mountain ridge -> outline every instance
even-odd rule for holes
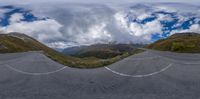
[[[176,33],[164,39],[159,40],[147,46],[146,48],[158,50],[163,51],[169,51],[183,53],[200,53],[200,34],[198,33],[190,32],[187,32],[183,33]]]
[[[0,53],[15,53],[19,52],[36,51],[43,51],[43,54],[55,61],[59,63],[70,67],[79,68],[95,68],[100,67],[111,64],[120,60],[124,58],[137,53],[142,52],[141,50],[136,50],[132,52],[134,53],[125,53],[122,55],[121,55],[111,58],[104,60],[98,58],[92,57],[88,57],[80,58],[74,57],[67,55],[63,55],[62,53],[58,52],[53,49],[50,48],[34,39],[24,34],[18,33],[14,32],[16,33],[4,34],[0,34]]]
[[[103,59],[110,58],[120,55],[124,54],[122,53],[130,52],[138,48],[138,47],[142,47],[145,45],[139,44],[93,44],[95,45],[84,46],[80,46],[68,48],[65,49],[61,52],[67,55],[69,55],[82,58],[83,57],[94,57]]]

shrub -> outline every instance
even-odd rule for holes
[[[171,51],[181,51],[185,48],[183,43],[179,42],[173,42],[172,44]]]

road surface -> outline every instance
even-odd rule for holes
[[[180,54],[168,52],[152,51],[148,50],[148,51],[132,56],[113,64],[109,66],[96,69],[76,69],[61,65],[51,60],[45,56],[40,52],[31,52],[8,54],[0,54],[0,99],[200,99],[200,54]]]

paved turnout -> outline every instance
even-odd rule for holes
[[[151,51],[147,51],[142,53],[132,56],[106,67],[95,69],[77,69],[64,66],[57,63],[51,60],[45,56],[40,52],[31,52],[8,54],[0,54],[0,99],[200,99],[200,54],[180,54],[167,52]]]

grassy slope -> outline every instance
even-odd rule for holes
[[[159,50],[164,51],[170,51],[174,52],[187,53],[200,53],[200,34],[194,33],[181,33],[179,34],[175,34],[165,39],[160,40],[154,43],[147,46],[147,48]]]
[[[42,44],[34,39],[31,38],[25,35],[16,33],[13,33],[8,35],[4,34],[0,34],[0,53],[13,53],[17,52],[34,51],[40,51],[42,50],[46,56],[50,57],[51,59],[56,61],[64,65],[72,67],[81,68],[92,68],[101,67],[107,65],[108,65],[117,61],[130,55],[132,55],[136,53],[142,52],[142,50],[135,50],[131,52],[127,53],[122,54],[124,55],[116,56],[116,57],[104,60],[103,60],[96,58],[92,57],[88,58],[77,58],[69,56],[64,55]]]
[[[136,49],[139,45],[138,46],[131,44],[94,44],[96,45],[85,46],[75,47],[64,49],[62,53],[66,54],[67,55],[71,55],[71,56],[83,58],[84,57],[94,57],[102,59],[106,59],[115,57],[121,55],[122,55],[127,52],[130,52]]]

